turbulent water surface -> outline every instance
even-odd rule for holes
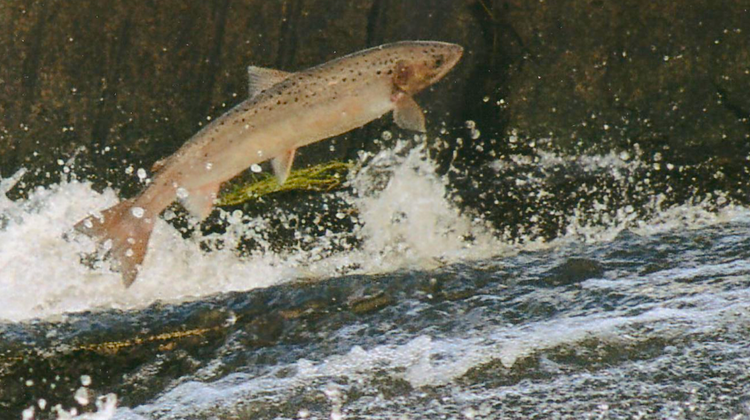
[[[60,181],[11,200],[4,195],[25,178],[23,171],[0,184],[0,404],[4,418],[176,419],[507,418],[743,418],[750,415],[750,232],[750,210],[716,192],[677,200],[643,169],[653,165],[636,156],[616,154],[569,157],[536,151],[535,156],[504,156],[470,170],[451,168],[441,172],[420,141],[394,141],[377,154],[363,155],[345,190],[307,197],[313,210],[269,209],[262,217],[225,209],[217,219],[221,229],[202,230],[172,220],[159,222],[140,279],[127,291],[104,261],[83,264],[95,245],[70,233],[71,226],[89,212],[113,204],[118,196],[112,189],[99,192],[64,169]],[[501,213],[488,211],[511,171],[518,192],[533,191],[537,205],[522,209],[524,224],[508,228]],[[549,205],[557,193],[548,174],[570,170],[594,202],[561,210]],[[284,245],[267,233],[272,226],[295,233]],[[484,199],[484,207],[464,205],[473,195]],[[618,185],[641,186],[623,196]],[[610,180],[606,184],[586,185],[591,177]]]

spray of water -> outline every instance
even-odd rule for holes
[[[350,189],[335,194],[350,208],[336,217],[352,219],[354,229],[343,232],[326,228],[325,234],[306,239],[307,246],[270,253],[266,247],[245,255],[232,246],[217,247],[209,252],[201,249],[201,243],[233,244],[248,238],[264,243],[264,217],[251,218],[238,212],[221,214],[227,228],[224,233],[186,238],[171,225],[162,220],[157,223],[148,254],[138,281],[125,293],[118,274],[110,270],[106,262],[96,262],[92,267],[82,262],[84,256],[96,250],[93,241],[71,233],[72,226],[90,212],[105,208],[117,202],[117,193],[110,188],[97,193],[88,182],[70,179],[31,191],[26,198],[13,201],[5,195],[24,175],[24,170],[0,182],[0,319],[14,321],[40,317],[53,318],[71,312],[105,308],[131,309],[144,307],[156,301],[178,302],[218,293],[263,287],[300,278],[323,278],[344,273],[380,273],[406,268],[428,268],[457,261],[513,254],[519,251],[553,246],[557,243],[583,240],[592,242],[611,240],[625,228],[647,234],[677,227],[696,226],[725,221],[746,210],[728,205],[718,213],[700,201],[662,210],[658,194],[652,202],[658,216],[648,221],[641,220],[627,205],[613,212],[603,204],[602,212],[615,213],[605,225],[588,223],[588,215],[574,209],[567,217],[567,234],[551,243],[539,238],[532,229],[512,239],[492,230],[482,218],[459,206],[451,199],[447,177],[439,174],[424,144],[401,140],[378,153],[360,155],[359,169],[349,178]],[[543,169],[567,161],[583,167],[604,168],[620,173],[637,170],[643,164],[636,159],[624,160],[616,155],[572,157],[542,153],[537,165]],[[269,208],[269,215],[286,220],[297,217]],[[498,161],[492,165],[499,177],[505,163]],[[346,239],[358,239],[358,246],[349,245]],[[547,193],[539,182],[539,196]],[[327,197],[320,197],[324,209]]]

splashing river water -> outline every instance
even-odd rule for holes
[[[665,207],[655,199],[648,219],[627,206],[600,209],[607,223],[590,224],[587,215],[571,209],[564,234],[548,241],[529,230],[512,238],[497,232],[485,218],[462,208],[450,196],[450,178],[439,175],[425,148],[403,140],[393,147],[361,158],[361,167],[349,180],[349,189],[321,196],[319,211],[350,221],[355,228],[344,230],[320,223],[296,229],[303,245],[272,253],[264,246],[240,254],[231,244],[251,238],[264,245],[266,218],[226,211],[220,217],[226,227],[220,232],[185,235],[163,220],[158,223],[140,280],[126,292],[106,264],[82,265],[82,256],[93,251],[91,240],[69,235],[71,226],[89,212],[115,203],[115,191],[95,192],[89,183],[71,180],[31,191],[26,198],[13,201],[4,196],[25,173],[0,182],[0,361],[2,376],[0,407],[12,418],[166,419],[251,418],[729,418],[748,414],[750,349],[745,338],[749,332],[750,210],[730,202],[718,207],[700,199]],[[576,157],[543,154],[534,166],[577,165],[616,174],[637,171],[644,163],[614,155]],[[299,216],[279,209],[271,216],[291,226],[299,226]],[[497,161],[484,168],[499,177],[510,163]]]

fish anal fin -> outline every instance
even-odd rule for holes
[[[260,92],[266,90],[288,78],[292,73],[282,71],[278,70],[253,66],[248,66],[248,73],[249,85],[248,83],[249,95],[251,98]]]
[[[412,97],[404,93],[400,93],[394,96],[395,107],[393,112],[395,124],[404,129],[415,131],[423,133],[426,132],[425,123],[425,118],[422,110]]]
[[[291,149],[284,152],[280,155],[275,157],[272,161],[272,167],[275,175],[279,184],[282,185],[286,180],[290,174],[294,159],[296,149]]]
[[[168,159],[168,158],[169,157],[160,159],[153,163],[151,170],[152,173],[155,173],[159,171],[165,166]]]
[[[212,184],[207,184],[196,189],[188,190],[188,196],[180,200],[185,208],[196,218],[201,221],[207,218],[210,214],[213,208],[218,195],[220,183],[216,183]]]
[[[108,254],[113,264],[113,269],[121,273],[125,287],[129,287],[135,281],[140,267],[144,261],[154,224],[155,215],[148,215],[143,208],[136,208],[134,200],[126,200],[100,213],[100,215],[93,215],[86,218],[75,225],[76,230],[94,238],[98,243],[107,247]]]

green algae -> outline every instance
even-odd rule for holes
[[[350,162],[333,161],[298,170],[293,170],[285,182],[280,185],[275,177],[269,173],[249,183],[234,186],[220,197],[218,205],[223,206],[236,205],[265,196],[269,194],[297,190],[322,192],[331,190],[340,186],[346,180],[346,175],[354,165]]]

